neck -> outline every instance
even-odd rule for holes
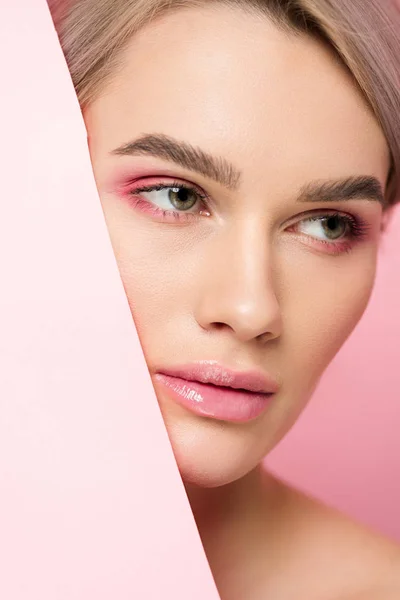
[[[200,487],[190,483],[185,483],[185,487],[194,517],[200,533],[210,527],[214,527],[216,523],[222,524],[233,517],[239,512],[243,511],[259,492],[263,484],[264,474],[261,468],[258,467],[240,479],[225,485],[210,488]]]
[[[206,556],[221,598],[237,598],[237,589],[244,585],[249,591],[254,584],[253,572],[258,567],[261,573],[265,571],[264,558],[266,549],[274,535],[272,530],[276,521],[278,508],[281,503],[278,480],[266,473],[263,467],[259,466],[239,480],[226,485],[214,488],[202,488],[189,484],[185,486]],[[262,561],[261,567],[256,566]]]
[[[213,488],[202,488],[185,482],[185,487],[200,536],[212,570],[213,564],[221,555],[226,557],[228,551],[231,546],[237,548],[239,542],[244,548],[256,542],[255,536],[260,529],[260,523],[265,521],[265,512],[273,514],[276,501],[276,480],[270,475],[266,473],[262,466],[259,466],[242,478],[229,484]]]

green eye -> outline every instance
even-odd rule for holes
[[[199,198],[195,191],[184,187],[175,187],[173,188],[169,188],[168,197],[171,204],[178,210],[183,210],[183,211],[191,209],[197,202]]]
[[[342,236],[346,234],[348,225],[344,219],[336,215],[321,219],[321,224],[326,234],[329,239],[334,240],[341,238]]]

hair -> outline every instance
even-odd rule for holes
[[[391,153],[391,165],[386,184],[386,208],[400,202],[400,11],[394,4],[395,0],[177,0],[48,0],[53,19],[82,111],[95,100],[105,85],[113,76],[121,65],[122,52],[132,36],[147,24],[170,12],[192,7],[199,7],[213,3],[240,7],[261,13],[272,20],[279,28],[297,35],[310,35],[324,40],[332,48],[353,77],[380,125],[385,136]]]

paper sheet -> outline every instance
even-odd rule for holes
[[[218,597],[162,420],[111,247],[90,164],[85,128],[73,87],[45,0],[3,0],[0,21],[1,127],[0,316],[0,598],[6,600],[212,600]]]

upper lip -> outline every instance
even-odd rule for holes
[[[224,367],[215,361],[199,361],[198,363],[194,363],[157,370],[157,373],[180,378],[190,381],[196,381],[202,383],[245,390],[256,393],[274,393],[278,391],[278,383],[270,376],[263,372],[257,370],[237,371]]]

